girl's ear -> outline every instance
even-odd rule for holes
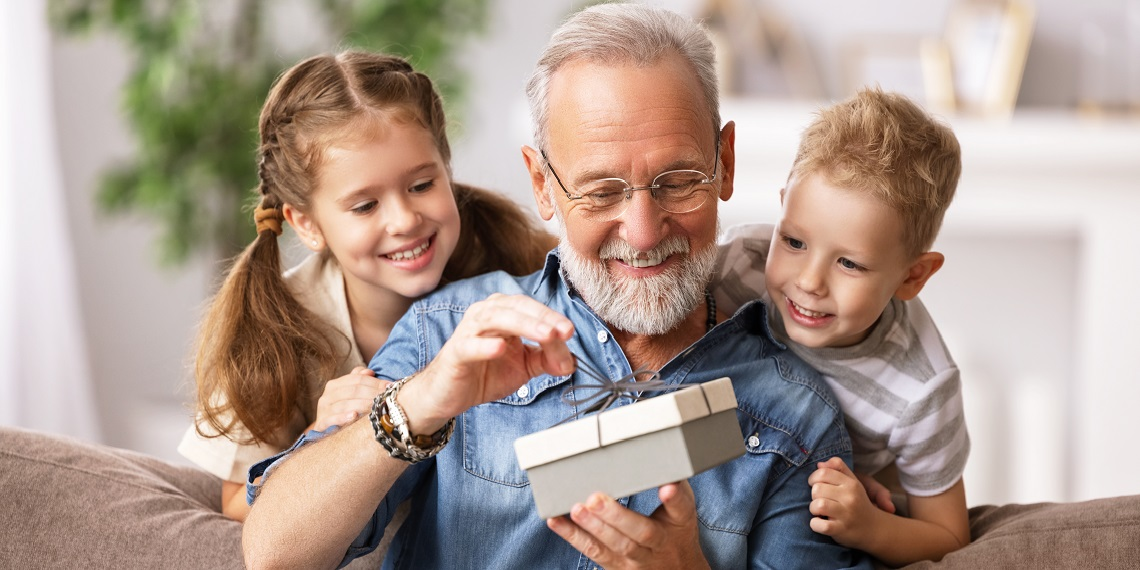
[[[911,300],[917,296],[931,276],[941,268],[944,262],[944,255],[937,252],[927,252],[919,256],[908,269],[906,278],[893,295],[903,301]]]
[[[555,205],[551,201],[550,195],[546,188],[546,175],[545,162],[536,149],[523,145],[522,150],[523,158],[531,180],[532,188],[539,213],[543,220],[548,221],[553,217]]]
[[[320,230],[312,216],[294,207],[287,203],[282,206],[282,212],[285,219],[293,229],[302,243],[304,245],[315,252],[319,252],[323,250],[324,246],[323,236]]]

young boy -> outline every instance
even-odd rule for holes
[[[804,133],[787,184],[781,192],[782,215],[777,226],[747,225],[729,229],[718,261],[719,281],[713,284],[718,304],[730,311],[759,296],[766,301],[773,334],[822,373],[832,387],[843,410],[854,447],[854,473],[837,457],[820,464],[807,483],[812,484],[811,528],[849,547],[865,550],[891,566],[938,558],[970,542],[962,474],[970,447],[963,419],[958,370],[917,294],[943,263],[944,255],[930,250],[956,187],[961,168],[959,143],[950,129],[932,119],[904,96],[864,89],[851,99],[823,110]],[[895,515],[889,491],[870,476],[893,464],[897,467],[899,482],[907,494],[908,517]]]

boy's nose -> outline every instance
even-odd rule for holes
[[[823,276],[823,271],[813,265],[809,264],[804,266],[797,276],[796,285],[798,288],[807,293],[818,296],[823,295],[826,291],[825,280]]]

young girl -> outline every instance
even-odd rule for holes
[[[445,282],[497,269],[520,275],[539,269],[555,238],[537,228],[530,216],[508,199],[451,181],[450,153],[440,99],[430,80],[397,57],[358,52],[307,58],[284,73],[271,90],[260,115],[259,202],[254,212],[258,235],[233,265],[202,324],[196,370],[198,417],[178,448],[181,454],[223,479],[223,513],[241,521],[248,511],[243,488],[250,465],[287,448],[306,428],[321,429],[351,421],[367,410],[382,387],[365,365],[412,302]],[[278,242],[284,220],[313,254],[282,276]]]

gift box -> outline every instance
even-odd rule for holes
[[[744,439],[736,415],[736,401],[730,378],[721,378],[599,413],[518,438],[514,445],[520,468],[527,472],[539,516],[545,519],[567,514],[575,503],[583,503],[591,493],[599,492],[618,499],[668,483],[682,480],[743,455]]]

